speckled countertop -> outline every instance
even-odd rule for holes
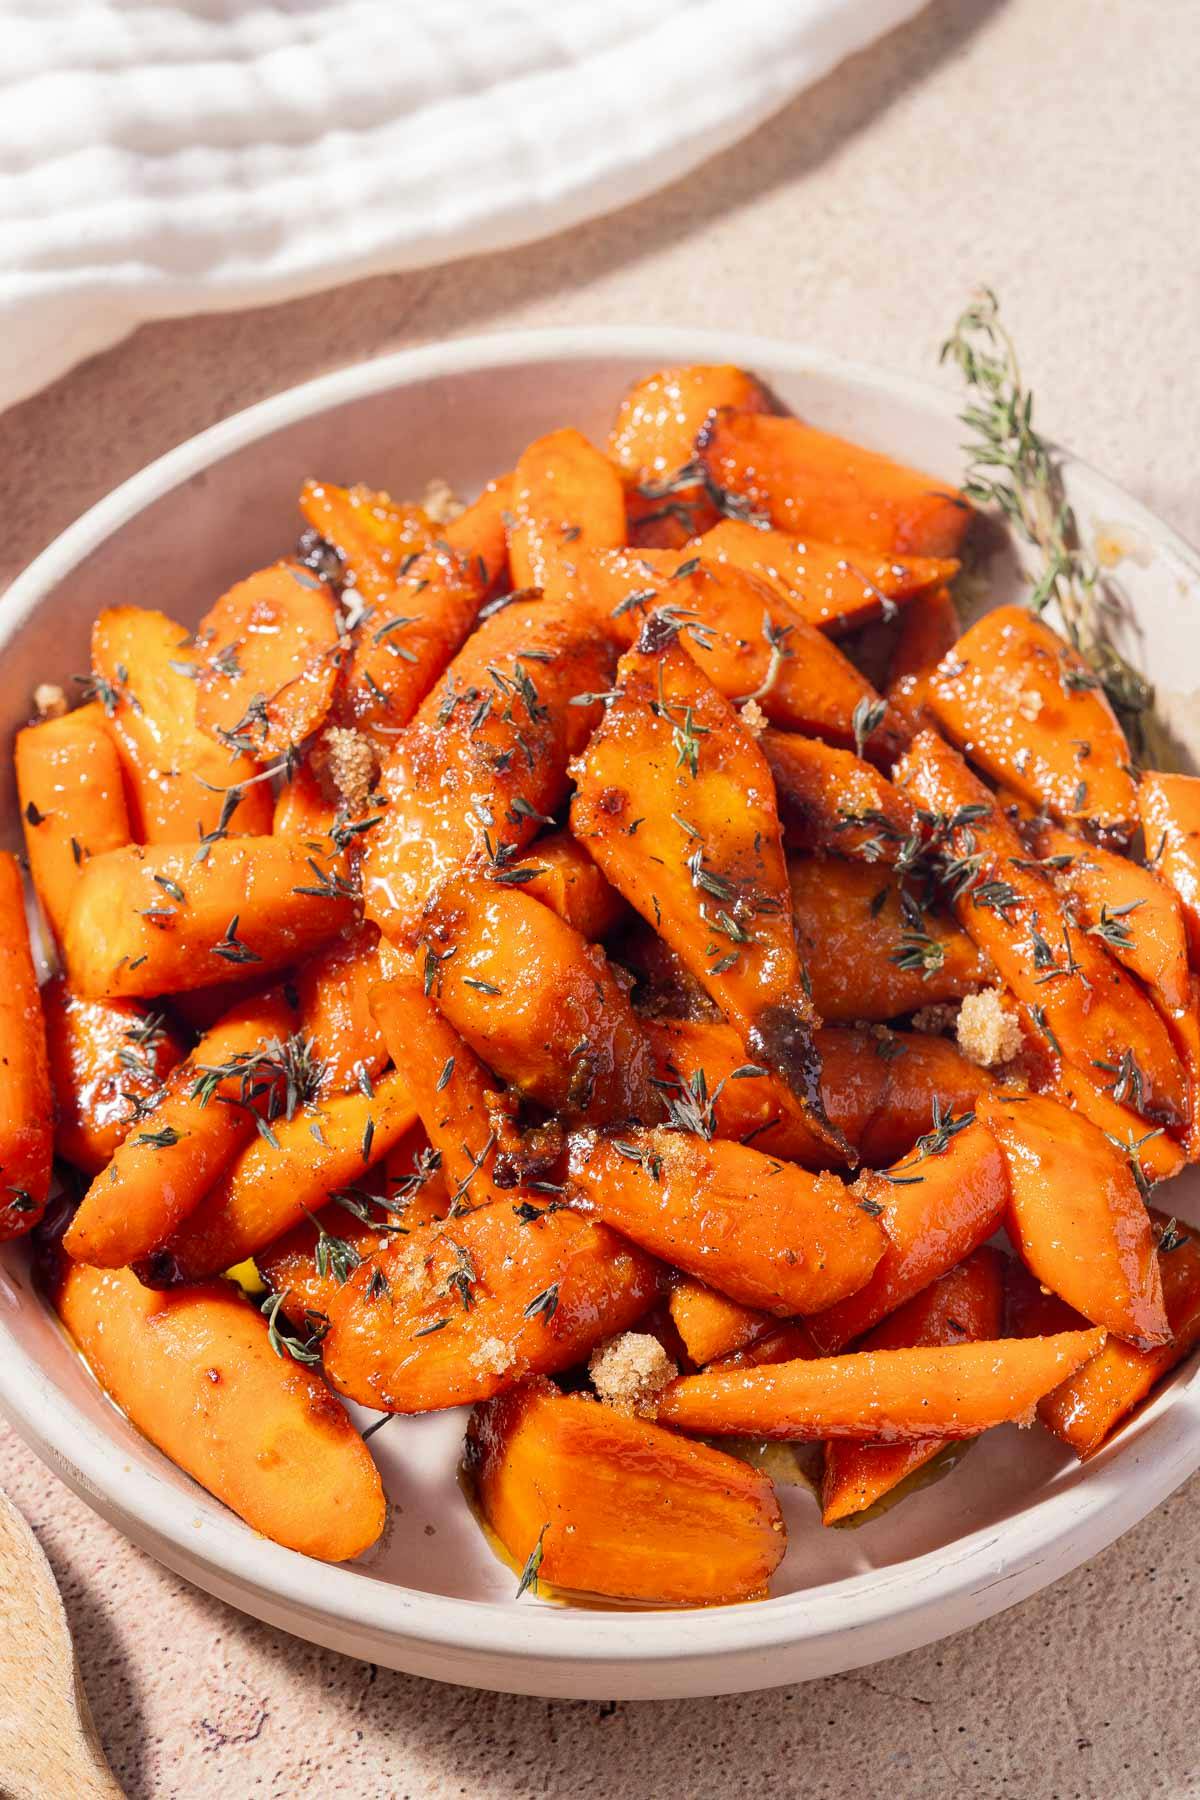
[[[1047,427],[1200,541],[1200,495],[1195,466],[1200,346],[1200,130],[1200,23],[1191,0],[939,0],[920,19],[844,67],[748,140],[684,182],[632,209],[526,251],[363,284],[275,309],[152,326],[0,420],[0,584],[113,483],[200,428],[293,382],[386,349],[489,328],[587,322],[687,323],[791,335],[835,351],[928,376],[940,338],[978,279],[999,288]],[[287,1638],[190,1589],[125,1543],[0,1429],[0,1482],[32,1521],[59,1575],[102,1740],[130,1796],[373,1796],[731,1800],[740,1795],[1058,1800],[1200,1794],[1200,1752],[1192,1696],[1200,1477],[1099,1559],[1016,1610],[930,1650],[805,1687],[713,1701],[593,1705],[483,1695],[389,1674]]]

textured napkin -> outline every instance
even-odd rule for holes
[[[523,243],[616,207],[665,185],[746,132],[848,54],[920,9],[916,0],[438,0],[0,0],[0,406],[12,403],[151,318],[267,303],[361,277]]]

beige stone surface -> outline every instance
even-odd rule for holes
[[[519,325],[660,320],[776,332],[918,374],[931,373],[940,337],[980,278],[999,288],[1048,429],[1108,471],[1195,540],[1200,537],[1195,422],[1200,335],[1200,132],[1200,18],[1194,0],[943,0],[693,177],[639,206],[532,249],[349,288],[275,309],[153,326],[0,419],[0,579],[7,578],[73,517],[122,477],[201,427],[295,381],[379,351],[442,336]],[[794,1689],[710,1702],[594,1706],[480,1695],[387,1674],[288,1639],[183,1586],[91,1515],[10,1437],[0,1437],[0,1480],[33,1521],[61,1579],[100,1733],[131,1796],[559,1797],[890,1796],[1040,1800],[1200,1793],[1193,1679],[1200,1480],[1072,1578],[975,1631],[887,1665]]]

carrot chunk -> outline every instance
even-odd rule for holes
[[[15,766],[26,852],[34,890],[55,943],[61,943],[80,866],[88,857],[128,844],[132,836],[118,755],[99,704],[94,702],[58,718],[50,718],[16,733]]]
[[[28,935],[23,882],[15,857],[0,852],[0,1134],[0,1241],[23,1235],[36,1225],[43,1214],[49,1192],[54,1136],[53,1106],[44,1021]]]
[[[434,535],[433,523],[420,507],[395,503],[388,494],[357,485],[348,489],[311,480],[305,482],[300,498],[300,510],[314,533],[334,552],[333,561],[343,584],[352,588],[366,607],[378,605],[391,594],[405,559],[425,549]]]
[[[1147,857],[1158,874],[1173,887],[1182,905],[1193,964],[1200,965],[1200,777],[1150,772],[1144,774],[1137,792],[1137,802],[1144,833]]]
[[[137,1002],[125,1000],[86,1000],[71,990],[64,977],[56,977],[42,987],[41,996],[56,1117],[55,1144],[58,1155],[93,1176],[106,1166],[183,1055],[182,1043],[163,1015]]]
[[[252,575],[225,593],[202,619],[194,640],[201,658],[196,684],[196,720],[200,728],[222,744],[263,762],[285,755],[320,727],[330,709],[342,653],[336,604],[331,590],[308,569],[295,561],[281,561]]]
[[[513,579],[518,589],[544,587],[548,567],[555,562],[570,561],[579,549],[595,546],[616,547],[625,541],[625,500],[621,479],[608,459],[576,430],[567,427],[534,441],[521,455],[514,472],[511,504],[513,521],[508,531],[508,553]]]

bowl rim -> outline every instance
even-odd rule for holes
[[[0,1410],[15,1430],[93,1504],[146,1530],[186,1566],[201,1565],[264,1600],[288,1605],[333,1627],[470,1655],[587,1665],[699,1663],[840,1641],[889,1627],[887,1648],[840,1654],[831,1669],[916,1646],[991,1615],[1082,1563],[1143,1517],[1200,1465],[1200,1369],[1180,1374],[1101,1457],[1067,1472],[1046,1494],[1013,1516],[903,1562],[757,1602],[704,1610],[597,1611],[456,1598],[378,1581],[366,1570],[325,1565],[261,1538],[209,1496],[210,1516],[197,1511],[159,1471],[134,1468],[120,1443],[96,1429],[13,1337],[0,1313]],[[307,381],[217,422],[132,475],[57,536],[10,586],[0,616],[0,647],[25,625],[62,579],[100,543],[171,489],[257,439],[336,407],[420,382],[532,362],[582,362],[606,355],[636,358],[653,368],[676,362],[720,360],[796,375],[813,374],[946,417],[957,413],[954,394],[923,381],[779,339],[743,333],[651,325],[540,329],[477,335],[395,352]],[[1118,498],[1122,512],[1200,583],[1200,557],[1171,526],[1078,457],[1066,459]],[[959,1598],[967,1601],[952,1622],[938,1616]]]

